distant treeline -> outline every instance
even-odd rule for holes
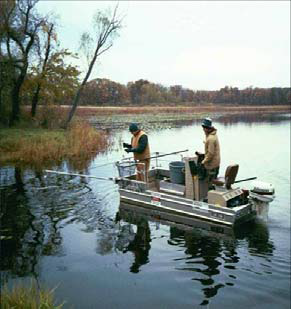
[[[25,0],[14,0],[12,1],[0,1],[0,124],[13,126],[28,115],[22,111],[22,106],[26,105],[25,112],[30,105],[30,115],[26,120],[35,126],[38,122],[43,126],[48,124],[52,118],[60,119],[59,114],[51,115],[52,106],[65,105],[71,106],[67,119],[63,121],[62,127],[66,127],[72,118],[78,105],[103,106],[109,106],[176,105],[230,104],[247,105],[287,105],[291,101],[290,88],[264,88],[250,87],[243,89],[226,86],[218,90],[209,91],[205,90],[191,90],[196,88],[195,84],[189,89],[179,85],[166,86],[141,79],[129,82],[125,85],[106,79],[94,79],[90,81],[90,76],[96,59],[111,47],[113,40],[121,26],[121,20],[115,20],[117,5],[112,15],[98,10],[94,16],[98,16],[96,20],[94,40],[85,31],[81,36],[81,44],[79,50],[88,62],[88,72],[81,72],[78,66],[73,64],[75,59],[81,59],[82,56],[61,47],[58,24],[54,14],[48,15],[41,14],[38,10],[37,1]],[[81,73],[85,76],[82,82]],[[42,105],[42,109],[37,108]],[[41,116],[40,111],[44,112]]]
[[[167,88],[161,84],[157,84],[141,79],[134,82],[130,82],[126,85],[121,84],[107,79],[94,79],[87,83],[81,96],[80,105],[125,105],[172,104],[205,104],[209,103],[218,104],[264,105],[283,105],[290,104],[291,98],[291,88],[281,88],[277,87],[269,88],[256,88],[250,87],[240,90],[236,87],[225,86],[219,90],[210,91],[206,90],[199,90],[195,91],[190,89],[184,88],[180,85],[174,85]]]

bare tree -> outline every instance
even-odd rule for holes
[[[81,48],[84,52],[88,62],[88,69],[82,82],[80,86],[77,91],[73,101],[72,106],[65,124],[66,129],[71,120],[75,112],[83,89],[93,69],[95,63],[98,57],[112,47],[114,38],[118,36],[118,32],[122,26],[122,19],[117,16],[117,10],[118,6],[116,6],[113,13],[109,13],[98,11],[93,18],[94,38],[87,32],[83,33],[81,37]],[[95,47],[94,49],[93,44]]]

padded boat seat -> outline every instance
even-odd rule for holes
[[[215,179],[213,179],[212,183],[217,186],[224,186],[228,189],[230,189],[232,184],[234,183],[236,177],[238,172],[239,166],[238,164],[233,164],[235,165],[231,165],[226,168],[225,175],[224,177],[219,177]]]

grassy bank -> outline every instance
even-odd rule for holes
[[[11,164],[18,165],[22,165],[34,167],[43,166],[41,167],[57,164],[66,159],[69,160],[82,162],[90,159],[99,151],[106,149],[109,144],[109,140],[107,135],[99,132],[87,124],[81,123],[77,123],[68,130],[24,129],[2,129],[0,132],[0,165]]]

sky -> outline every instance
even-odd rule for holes
[[[290,1],[129,1],[42,1],[36,6],[41,13],[53,12],[59,16],[59,25],[58,36],[62,47],[67,48],[73,52],[78,52],[81,33],[92,30],[91,18],[97,10],[113,9],[118,4],[118,11],[120,16],[124,16],[122,29],[118,38],[114,40],[113,46],[100,57],[89,79],[106,78],[123,84],[140,79],[146,79],[154,83],[159,83],[165,86],[178,85],[194,90],[217,90],[227,85],[241,89],[252,86],[265,88],[272,87],[290,87]],[[75,63],[82,71],[87,70],[84,59]]]

